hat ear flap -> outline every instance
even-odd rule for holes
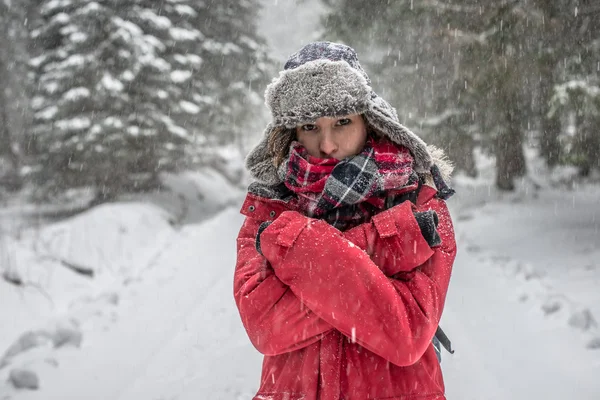
[[[417,172],[421,173],[428,172],[433,162],[432,157],[428,150],[425,142],[415,134],[403,125],[399,123],[396,111],[384,100],[378,96],[372,100],[370,109],[363,114],[369,125],[394,142],[409,149],[414,157],[414,167]]]
[[[248,155],[245,161],[245,165],[251,176],[258,181],[271,185],[275,185],[280,183],[281,179],[278,177],[277,170],[269,153],[268,146],[269,139],[274,133],[275,129],[272,124],[268,124],[263,138],[260,142]]]

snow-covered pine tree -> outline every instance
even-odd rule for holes
[[[566,129],[558,137],[560,145],[560,161],[577,166],[581,176],[587,176],[594,170],[600,170],[600,136],[599,132],[600,118],[600,8],[589,2],[582,2],[576,13],[563,13],[562,17],[556,22],[567,39],[554,45],[550,49],[556,51],[569,47],[569,51],[558,52],[561,57],[560,62],[554,67],[560,79],[555,80],[548,114],[548,118],[557,118],[569,121],[570,129]]]
[[[195,62],[201,58],[190,45],[202,39],[202,33],[186,20],[187,12],[185,0],[166,0],[159,2],[148,0],[122,0],[118,5],[118,15],[142,29],[144,37],[155,49],[146,61],[135,84],[129,86],[128,90],[136,109],[135,119],[151,123],[155,128],[157,136],[147,135],[148,140],[139,151],[149,147],[156,148],[164,143],[163,153],[148,154],[146,161],[150,164],[142,166],[140,172],[153,166],[156,171],[171,171],[187,167],[199,143],[198,138],[188,118],[198,113],[198,107],[189,100],[186,93],[191,84],[191,74],[179,66],[178,55]]]
[[[440,20],[444,17],[444,4],[416,2],[410,0],[361,2],[357,0],[322,0],[328,7],[329,11],[324,22],[325,28],[329,35],[356,47],[364,62],[371,72],[374,88],[397,109],[400,119],[414,130],[428,142],[444,148],[459,169],[472,176],[476,174],[473,151],[475,124],[472,117],[474,101],[470,88],[465,87],[461,74],[461,47]]]
[[[378,57],[372,64],[381,81],[373,84],[382,87],[381,93],[399,108],[399,114],[408,125],[415,127],[431,142],[443,147],[460,168],[473,175],[474,171],[473,146],[477,135],[499,157],[497,185],[503,189],[512,189],[512,178],[524,174],[524,161],[521,124],[528,115],[520,91],[529,93],[522,83],[528,76],[523,40],[526,23],[531,20],[529,7],[521,10],[519,2],[497,2],[490,0],[462,0],[450,2],[376,1],[367,3],[354,0],[321,0],[330,6],[330,13],[325,22],[326,28],[350,43],[361,42],[365,48]]]
[[[270,72],[271,61],[267,56],[266,42],[257,34],[257,14],[259,7],[257,0],[208,2],[196,0],[164,0],[156,10],[157,15],[168,18],[173,24],[168,37],[164,39],[165,49],[163,56],[172,66],[171,80],[179,84],[182,90],[179,102],[171,107],[171,117],[191,132],[196,144],[187,150],[193,165],[215,164],[215,147],[232,144],[249,135],[248,131],[262,127],[264,121],[256,116],[262,109],[262,94]],[[136,2],[151,8],[157,2],[150,0]],[[133,17],[139,25],[145,27],[147,23]]]
[[[265,111],[263,104],[263,94],[265,85],[273,74],[273,62],[267,55],[267,44],[258,34],[258,13],[260,6],[258,0],[225,0],[208,2],[196,0],[186,2],[196,12],[189,18],[189,23],[201,31],[202,39],[193,43],[191,51],[201,56],[201,66],[193,69],[186,95],[189,102],[201,107],[197,117],[189,121],[198,136],[206,138],[196,161],[201,164],[215,164],[216,160],[212,149],[216,146],[235,144],[243,150],[245,139],[255,136],[255,131],[261,131],[265,122],[261,113]]]
[[[166,0],[159,2],[144,0],[62,0],[42,2],[43,23],[32,33],[43,52],[31,62],[37,76],[37,94],[33,103],[35,112],[34,147],[37,151],[38,177],[52,190],[86,186],[94,187],[106,198],[123,191],[148,189],[156,184],[159,172],[179,169],[202,161],[199,155],[209,142],[232,140],[236,131],[235,122],[256,110],[259,92],[249,82],[265,78],[264,45],[256,34],[254,18],[254,1],[209,4],[200,1]]]
[[[158,170],[175,168],[185,145],[191,142],[189,132],[174,123],[168,114],[170,103],[177,94],[177,88],[172,86],[168,78],[171,67],[161,56],[164,45],[157,37],[146,33],[139,26],[127,19],[126,1],[60,0],[44,2],[41,13],[45,23],[33,32],[33,37],[43,49],[42,54],[32,61],[37,77],[37,95],[34,99],[35,144],[42,170],[40,176],[51,189],[59,190],[90,185],[109,197],[120,191],[140,189],[155,184]],[[167,30],[169,26],[157,25],[156,32]],[[152,10],[140,10],[150,18]]]

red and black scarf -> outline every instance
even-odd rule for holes
[[[288,160],[285,165],[285,186],[297,195],[297,207],[308,216],[323,219],[340,230],[344,230],[368,220],[376,213],[385,208],[385,201],[389,194],[414,190],[418,185],[418,177],[413,168],[413,158],[408,149],[386,140],[369,139],[364,148],[358,155],[341,160],[330,158],[323,159],[310,156],[302,145],[296,141],[292,143]]]

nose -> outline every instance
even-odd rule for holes
[[[333,153],[337,150],[338,146],[337,145],[332,139],[331,135],[326,133],[324,133],[321,140],[319,148],[320,148],[321,153],[328,157],[331,157]]]

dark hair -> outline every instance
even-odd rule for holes
[[[296,130],[293,128],[277,127],[271,134],[268,140],[268,150],[269,154],[272,159],[275,166],[278,168],[288,155],[290,146],[293,141],[296,140]],[[367,136],[379,141],[383,136],[381,133],[371,126],[363,114],[361,114],[367,130]]]
[[[268,152],[273,161],[273,164],[278,168],[288,155],[291,143],[296,139],[296,132],[294,128],[277,127],[271,134],[268,140]]]

